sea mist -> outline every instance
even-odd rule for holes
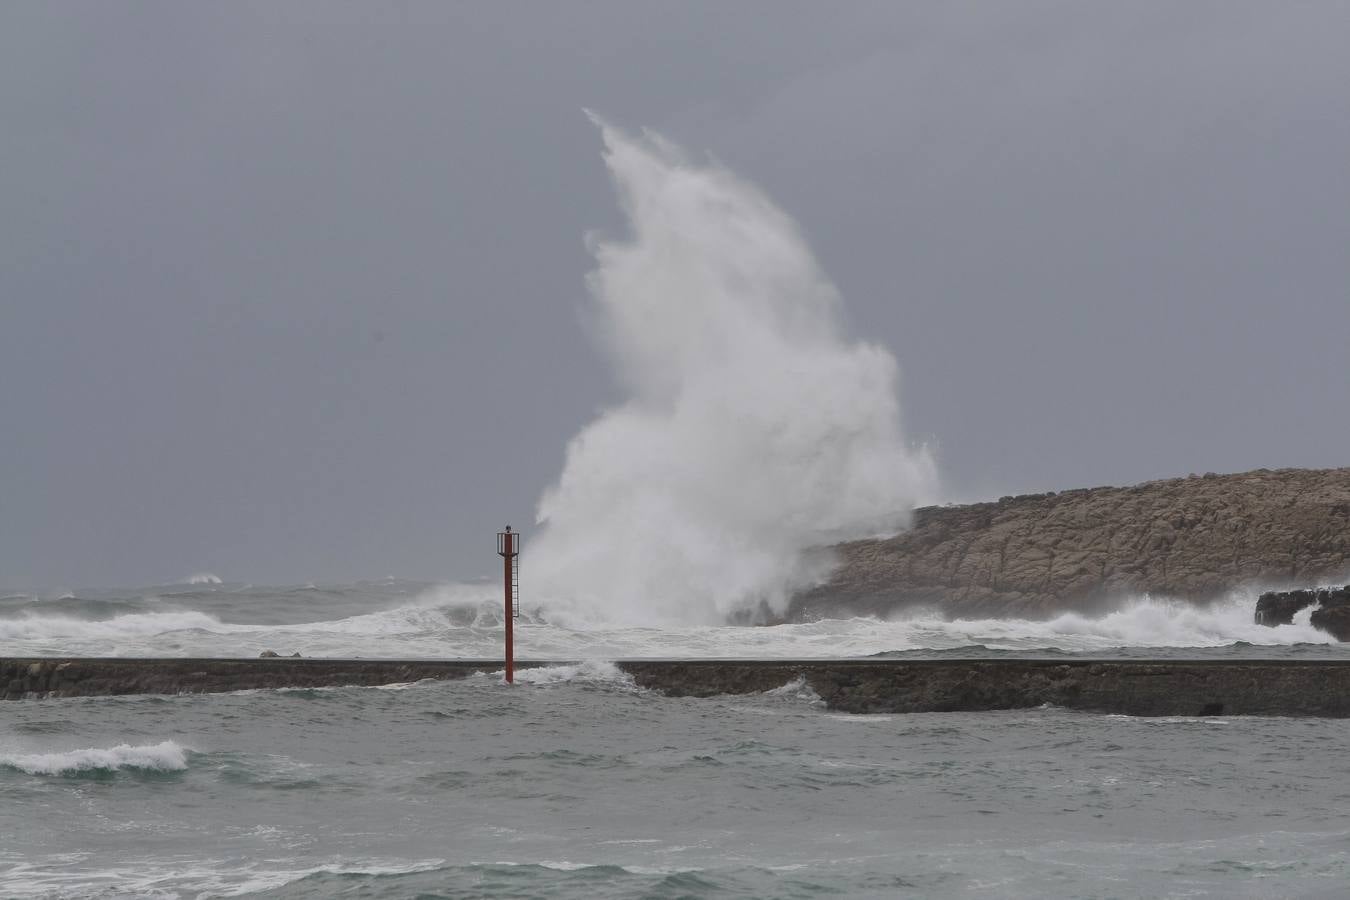
[[[526,547],[532,592],[551,621],[604,621],[640,624],[713,624],[784,609],[792,591],[826,577],[832,561],[820,549],[840,540],[891,533],[906,525],[910,509],[935,491],[935,466],[928,452],[908,446],[901,429],[896,362],[886,348],[848,339],[841,331],[839,293],[821,270],[793,220],[754,187],[718,164],[692,161],[674,144],[649,131],[634,137],[596,118],[603,139],[604,158],[632,233],[617,239],[589,238],[596,265],[588,277],[593,325],[627,398],[586,426],[568,445],[562,474],[537,504],[542,532]]]

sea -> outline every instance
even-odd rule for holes
[[[1350,653],[1306,622],[1270,629],[1252,623],[1253,594],[1205,607],[1138,597],[1103,616],[953,621],[920,610],[892,620],[842,619],[766,627],[556,624],[527,610],[516,629],[519,657],[550,662],[506,684],[499,670],[462,680],[356,688],[258,690],[222,694],[9,701],[0,703],[0,898],[452,898],[1345,897],[1350,887],[1350,721],[1307,718],[1140,718],[1047,708],[975,713],[852,715],[831,711],[800,681],[757,694],[691,700],[639,689],[612,662],[644,657],[1062,656],[1204,658],[1343,658]],[[133,589],[14,593],[0,596],[0,655],[252,657],[269,650],[283,655],[489,659],[499,655],[503,624],[489,585],[446,586],[396,579],[349,584],[260,587],[201,577],[190,583]]]

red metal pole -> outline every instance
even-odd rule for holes
[[[505,679],[508,684],[513,683],[513,617],[512,576],[513,561],[515,554],[515,534],[508,529],[504,541],[504,552],[505,638]]]

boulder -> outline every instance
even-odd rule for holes
[[[1341,641],[1350,641],[1350,584],[1340,590],[1321,592],[1319,607],[1313,611],[1310,621],[1312,625],[1332,635]]]

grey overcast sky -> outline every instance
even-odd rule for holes
[[[753,180],[798,220],[845,299],[851,334],[889,347],[899,360],[907,432],[934,444],[948,500],[1257,467],[1350,465],[1350,2],[686,3],[8,2],[0,10],[0,586],[152,584],[207,570],[230,580],[275,583],[379,577],[463,578],[494,570],[493,532],[506,522],[529,524],[539,492],[559,474],[565,442],[619,392],[584,328],[585,231],[623,229],[585,106],[628,128],[649,127]]]

